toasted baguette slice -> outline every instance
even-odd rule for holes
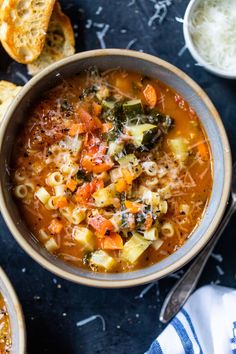
[[[43,50],[39,57],[32,63],[28,65],[28,73],[33,76],[45,68],[49,65],[59,60],[71,55],[75,53],[75,42],[73,29],[70,20],[61,10],[59,3],[57,2],[55,5],[49,25],[45,43]]]
[[[0,125],[1,123],[5,113],[10,105],[14,98],[18,93],[21,89],[21,86],[17,86],[14,84],[10,82],[2,80],[1,82],[0,80]]]
[[[40,54],[44,45],[49,22],[55,2],[55,0],[3,0],[0,13],[0,38],[3,46],[10,56],[15,60],[21,63],[29,63],[35,60]]]

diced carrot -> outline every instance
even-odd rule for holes
[[[117,192],[121,193],[127,190],[128,186],[128,185],[125,180],[126,179],[122,178],[120,179],[115,183],[115,187]]]
[[[98,129],[100,129],[102,126],[102,124],[100,120],[96,117],[92,117],[86,110],[81,107],[78,110],[78,114],[79,118],[81,121],[85,126],[88,131],[92,131]]]
[[[145,225],[145,230],[149,230],[151,228],[153,221],[152,216],[151,214],[147,214],[146,216]]]
[[[148,84],[147,85],[143,91],[143,94],[147,103],[151,108],[155,107],[155,106],[157,102],[157,96],[155,88],[152,85]]]
[[[75,123],[77,124],[72,124],[68,133],[70,136],[74,136],[78,134],[82,134],[86,132],[86,128],[84,123]]]
[[[68,206],[68,202],[66,197],[64,196],[57,196],[56,198],[55,196],[54,202],[53,200],[54,205],[57,209],[59,208],[63,208]]]
[[[132,173],[127,169],[122,169],[122,174],[127,184],[132,184],[134,178],[133,177]]]
[[[102,130],[101,128],[102,133],[106,133],[110,131],[113,127],[112,123],[103,123],[102,126]]]
[[[77,182],[75,180],[71,179],[66,183],[66,187],[72,191],[73,193],[75,191],[77,184]]]
[[[101,215],[96,215],[92,217],[90,217],[88,222],[96,231],[96,232],[102,236],[106,235],[106,234],[111,232],[114,228],[114,226],[111,221],[107,219]]]
[[[200,155],[202,159],[207,159],[208,157],[208,152],[207,145],[204,143],[202,143],[198,145],[197,148]]]
[[[104,187],[104,183],[103,181],[99,179],[96,179],[91,182],[87,183],[85,183],[80,187],[78,188],[76,192],[75,199],[78,203],[83,204],[87,204],[89,201],[93,193],[100,189]]]
[[[95,116],[98,117],[100,116],[102,110],[102,106],[99,104],[93,101],[92,106],[92,111]]]
[[[58,221],[57,219],[53,219],[50,224],[48,228],[49,231],[53,234],[58,234],[62,231],[63,227],[63,224]]]
[[[83,168],[84,169],[89,172],[100,173],[110,170],[113,166],[113,163],[109,157],[92,157],[88,155],[86,156],[84,156],[82,160],[81,158],[81,165]]]
[[[121,236],[117,233],[113,232],[111,232],[109,236],[105,236],[104,238],[98,238],[97,241],[98,248],[110,250],[122,249],[123,247],[123,240]]]
[[[132,213],[135,214],[141,211],[143,207],[143,205],[139,203],[134,202],[127,200],[124,203],[126,208]]]

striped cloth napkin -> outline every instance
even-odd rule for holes
[[[207,285],[197,290],[189,299],[185,305],[156,340],[152,344],[146,354],[232,354],[236,354],[236,291],[229,288],[213,285]]]

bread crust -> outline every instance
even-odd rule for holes
[[[1,80],[0,83],[0,125],[7,110],[15,97],[21,89],[21,86],[18,86],[10,82],[3,80]]]
[[[23,63],[29,63],[35,60],[40,54],[44,45],[48,26],[55,2],[55,0],[3,0],[2,2],[0,14],[0,38],[3,46],[9,55],[18,62]]]
[[[42,52],[38,58],[32,63],[27,65],[29,74],[33,76],[45,68],[49,65],[59,60],[71,55],[75,53],[75,41],[74,34],[70,19],[62,12],[60,4],[56,2],[48,28],[48,32],[46,38],[45,44]]]

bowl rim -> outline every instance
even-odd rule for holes
[[[6,296],[0,291],[3,297],[7,307],[8,307],[8,302],[11,302],[14,308],[16,315],[17,321],[17,325],[19,332],[19,345],[17,354],[24,354],[26,350],[26,331],[24,317],[22,308],[20,302],[11,282],[10,281],[8,277],[2,268],[1,266],[0,268],[0,278],[2,281],[5,287],[7,292]],[[12,329],[11,321],[12,321],[11,317],[10,316],[10,325]]]
[[[192,37],[189,30],[189,24],[192,13],[201,1],[205,1],[203,0],[191,0],[188,5],[185,12],[184,16],[183,27],[183,32],[186,45],[192,56],[196,61],[208,71],[220,77],[228,79],[236,79],[236,73],[231,74],[231,73],[225,70],[218,68],[218,67],[208,63],[199,53],[196,47],[193,42]]]
[[[15,239],[24,250],[28,254],[38,263],[46,269],[60,277],[83,285],[106,288],[119,288],[140,285],[159,279],[181,268],[195,256],[197,255],[210,239],[217,227],[222,217],[226,207],[230,191],[232,170],[232,163],[230,146],[228,140],[222,121],[215,107],[207,95],[197,83],[181,70],[166,61],[152,55],[131,50],[117,49],[99,49],[79,53],[55,63],[45,69],[30,80],[21,90],[6,113],[0,129],[0,148],[2,145],[6,128],[18,103],[32,88],[35,84],[43,79],[48,74],[54,70],[77,61],[83,59],[96,56],[115,56],[126,57],[130,57],[134,59],[143,60],[153,64],[161,66],[170,71],[183,80],[191,87],[204,102],[214,118],[218,128],[224,150],[224,181],[221,202],[207,231],[188,253],[184,255],[166,268],[148,275],[140,276],[133,279],[111,280],[88,278],[84,276],[73,274],[68,271],[62,269],[45,258],[34,249],[31,246],[24,238],[18,230],[8,211],[8,207],[5,202],[3,190],[4,186],[0,182],[0,208],[4,219],[11,233]]]

